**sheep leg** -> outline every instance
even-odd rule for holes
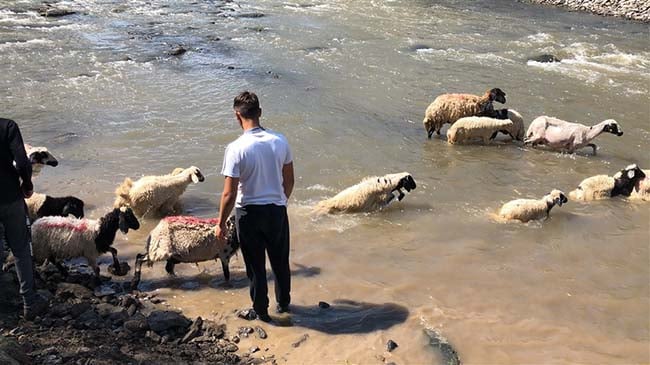
[[[223,287],[224,287],[228,288],[233,286],[230,283],[230,278],[229,263],[229,259],[220,259],[224,276],[225,281],[223,285]]]
[[[592,147],[593,151],[593,155],[596,155],[597,153],[597,146],[595,144],[591,143],[590,143],[588,144],[587,145],[587,146]]]
[[[165,268],[166,272],[171,276],[176,276],[175,271],[174,273],[174,268],[176,264],[180,263],[179,261],[173,258],[169,258],[171,259],[168,259]]]
[[[145,254],[137,254],[136,256],[135,269],[134,276],[131,282],[131,290],[136,290],[139,283],[141,279],[141,268],[144,261],[148,261],[148,260]]]
[[[398,193],[398,201],[401,201],[405,196],[405,195],[401,190],[399,187],[398,189],[396,189]],[[392,196],[394,197],[395,196],[391,194],[391,196]]]

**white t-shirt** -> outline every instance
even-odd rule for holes
[[[258,127],[244,132],[240,137],[228,145],[225,152],[221,174],[228,177],[239,178],[238,192],[236,200],[236,207],[240,208],[247,205],[262,205],[271,204],[286,206],[288,198],[284,195],[282,170],[283,166],[292,162],[292,154],[286,138],[281,134]]]

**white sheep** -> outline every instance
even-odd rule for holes
[[[604,199],[621,195],[626,196],[630,196],[638,182],[646,177],[645,173],[636,164],[632,164],[621,170],[611,177],[607,175],[598,175],[587,178],[582,181],[577,188],[569,193],[569,197],[573,200],[582,201],[586,201]]]
[[[332,198],[319,202],[314,209],[316,213],[343,213],[368,212],[382,208],[390,203],[394,198],[394,191],[398,191],[398,200],[402,200],[405,195],[401,190],[403,188],[409,192],[416,188],[416,184],[411,175],[407,171],[402,173],[390,174],[383,176],[376,176],[366,178],[359,183],[342,191]]]
[[[39,264],[47,260],[53,262],[62,272],[66,272],[65,268],[58,261],[78,257],[85,257],[98,278],[99,276],[99,269],[96,261],[98,256],[107,252],[112,253],[115,271],[119,271],[121,267],[117,258],[117,250],[111,247],[115,238],[116,232],[119,228],[125,235],[129,229],[138,230],[139,222],[129,207],[116,208],[97,220],[83,219],[68,217],[44,217],[36,220],[32,226],[32,246],[34,261]]]
[[[499,119],[487,117],[463,117],[456,121],[447,131],[447,139],[448,143],[453,144],[466,143],[477,139],[488,145],[500,130],[512,129],[513,125],[512,121],[508,119]]]
[[[525,134],[525,128],[523,119],[522,115],[513,109],[501,109],[499,110],[495,110],[492,115],[486,115],[493,118],[502,119],[507,119],[513,122],[512,126],[506,129],[498,131],[508,135],[514,140],[523,141]],[[492,138],[493,139],[496,137],[496,133]]]
[[[569,122],[553,117],[541,116],[533,120],[526,133],[526,138],[523,144],[530,144],[534,147],[537,145],[544,145],[556,150],[572,153],[581,148],[586,147],[592,147],[594,155],[596,154],[597,146],[590,142],[602,133],[605,132],[621,136],[623,132],[617,122],[612,119],[607,119],[593,126],[587,126],[582,124]]]
[[[494,111],[493,104],[493,100],[504,104],[506,101],[505,94],[500,88],[494,88],[487,91],[481,96],[470,94],[443,94],[437,97],[426,109],[423,124],[429,139],[434,132],[440,135],[440,130],[444,124],[448,123],[452,124],[463,117],[488,115]]]
[[[142,217],[155,214],[160,214],[164,215],[171,214],[178,210],[179,197],[183,194],[187,187],[191,182],[196,183],[204,181],[204,177],[196,166],[192,166],[186,169],[176,168],[170,174],[159,176],[145,176],[134,182],[130,178],[126,178],[122,184],[115,190],[116,198],[114,207],[128,206],[132,208],[136,215]]]
[[[34,175],[38,174],[43,166],[46,165],[54,167],[58,166],[58,160],[50,153],[46,147],[39,146],[39,147],[32,146],[28,144],[24,144],[26,154],[32,165],[33,173]]]
[[[225,240],[218,239],[216,233],[217,219],[204,219],[188,216],[173,216],[163,218],[151,232],[147,240],[145,253],[138,254],[136,258],[134,278],[131,283],[131,288],[136,289],[141,279],[141,266],[146,261],[150,267],[154,262],[167,261],[165,268],[169,275],[175,275],[174,266],[179,263],[196,263],[204,261],[220,259],[226,283],[230,280],[229,261],[239,247],[239,243],[234,216],[230,217],[226,223],[227,231]]]
[[[527,222],[531,220],[536,220],[548,218],[550,211],[556,204],[561,206],[569,200],[562,191],[555,189],[548,194],[538,200],[534,199],[518,199],[505,203],[501,208],[499,212],[499,217],[505,220],[518,220],[522,222]]]
[[[28,210],[28,215],[32,222],[39,218],[47,216],[64,216],[72,215],[78,218],[84,218],[84,203],[82,200],[72,196],[62,197],[53,197],[39,193],[35,193],[29,198],[25,199]]]
[[[642,170],[646,176],[642,179],[638,180],[631,194],[630,195],[630,199],[635,200],[650,201],[650,170]]]

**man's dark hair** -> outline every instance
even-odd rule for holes
[[[235,97],[233,106],[234,110],[240,113],[242,117],[249,119],[255,119],[260,117],[261,111],[258,98],[256,94],[248,91],[244,91]]]

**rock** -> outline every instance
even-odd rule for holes
[[[89,299],[93,296],[91,290],[81,285],[73,283],[59,283],[57,287],[56,296],[63,300],[66,300],[72,298],[85,299]]]
[[[61,8],[57,8],[47,5],[38,9],[39,16],[40,15],[46,17],[61,17],[76,14],[77,12],[73,10],[69,9]]]
[[[4,336],[0,336],[0,364],[13,365],[30,364],[31,362],[18,343],[14,339],[8,338]]]
[[[255,329],[256,332],[258,337],[261,339],[265,339],[268,337],[266,332],[260,326],[256,326]]]
[[[256,312],[252,309],[246,309],[238,312],[237,315],[240,318],[247,320],[254,320],[258,317],[257,316]]]
[[[240,327],[238,331],[238,335],[242,337],[247,338],[250,333],[251,335],[254,331],[254,329],[250,327]]]
[[[135,314],[137,310],[137,306],[134,304],[133,304],[129,306],[127,310],[127,314],[130,318],[131,317]]]
[[[533,61],[543,63],[547,63],[560,62],[561,60],[555,56],[551,54],[540,54],[542,55],[535,56],[528,59],[528,61]]]
[[[182,55],[187,52],[187,51],[188,50],[181,46],[176,46],[178,47],[175,47],[171,50],[167,52],[168,55],[173,56],[178,56]]]
[[[168,329],[176,328],[185,329],[191,325],[191,321],[179,313],[172,311],[165,311],[155,310],[148,316],[147,321],[150,329],[158,333],[159,333]]]
[[[49,315],[55,317],[63,317],[70,314],[72,306],[74,305],[67,303],[60,303],[54,305],[50,307],[49,311]],[[84,311],[88,309],[86,307],[86,309],[79,313],[80,314]]]
[[[91,307],[90,303],[86,302],[80,302],[82,303],[77,303],[72,305],[69,311],[69,313],[73,318],[77,318],[78,317],[85,312],[91,309]]]
[[[107,317],[117,309],[112,305],[107,303],[102,303],[97,305],[95,309],[96,309],[97,313],[103,318]]]
[[[306,342],[309,337],[309,335],[307,334],[303,334],[297,341],[291,344],[291,346],[295,348],[299,347],[302,343]]]
[[[75,325],[74,323],[75,328],[82,328],[84,327],[92,329],[97,329],[103,327],[103,322],[101,318],[97,312],[93,309],[89,309],[80,315],[76,320]]]
[[[398,347],[398,344],[392,340],[388,340],[387,345],[387,350],[388,352],[392,352],[394,350]]]
[[[159,343],[162,341],[162,337],[157,334],[156,332],[152,331],[147,331],[145,335],[145,337],[150,338],[153,342],[158,343]]]
[[[188,331],[181,340],[181,343],[185,343],[200,335],[202,329],[203,321],[201,317],[197,317],[195,321],[193,322]]]
[[[321,300],[318,304],[319,308],[324,309],[330,308],[330,304],[326,302],[322,301]]]
[[[235,336],[237,335],[233,336],[232,336],[230,340],[231,342],[235,343],[239,343],[240,341],[240,340],[239,336]]]
[[[44,289],[40,289],[36,291],[41,297],[47,301],[49,301],[55,296],[48,290]]]
[[[107,297],[113,295],[117,293],[116,289],[111,285],[110,284],[106,284],[95,288],[94,291],[94,295],[99,298]],[[111,298],[107,298],[108,301]]]
[[[252,354],[257,352],[261,350],[260,349],[258,346],[254,346],[249,349],[249,353]]]
[[[254,13],[243,13],[236,15],[236,17],[241,18],[260,18],[265,16],[265,14],[256,12],[252,12]]]
[[[143,332],[149,329],[147,320],[144,316],[140,314],[135,314],[137,315],[132,316],[130,320],[126,321],[124,324],[124,328],[131,332],[136,333]]]

